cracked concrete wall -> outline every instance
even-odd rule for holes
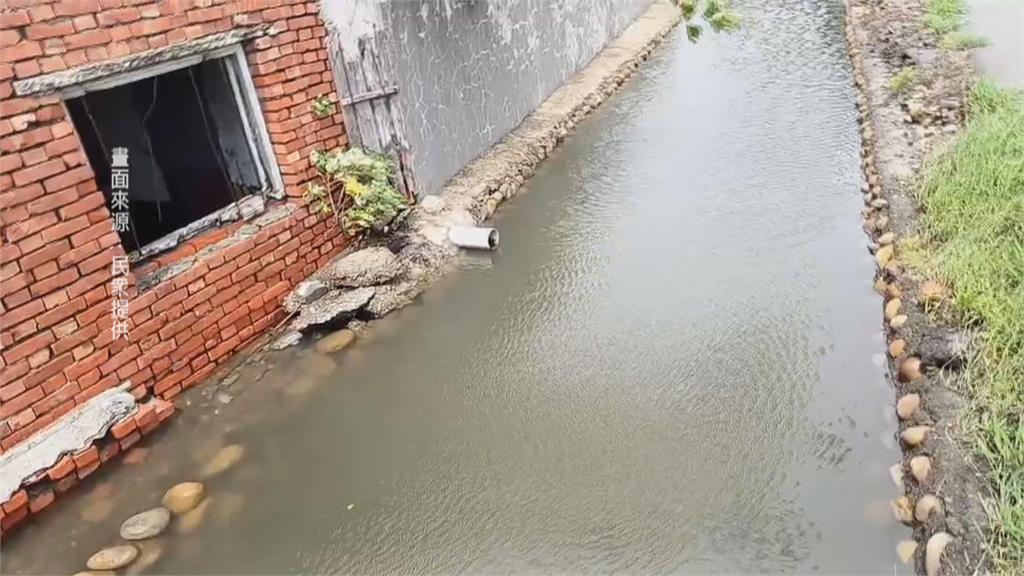
[[[384,31],[392,46],[398,95],[405,120],[421,195],[435,192],[466,164],[499,140],[558,87],[589,62],[605,44],[619,35],[632,21],[651,5],[652,0],[417,0],[323,0],[324,17],[338,26],[340,39],[354,49],[357,36]]]
[[[394,43],[397,80],[421,194],[435,192],[471,159],[488,149],[593,57],[609,41],[616,37],[651,4],[651,0],[439,0],[414,2],[398,0],[384,5],[384,18]]]

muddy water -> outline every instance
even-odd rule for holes
[[[152,573],[651,573],[762,572],[893,573],[895,543],[905,532],[892,521],[886,500],[897,494],[886,469],[897,460],[891,392],[881,365],[880,300],[871,290],[872,265],[859,224],[858,136],[839,3],[792,0],[760,4],[740,34],[690,45],[677,33],[627,86],[587,120],[496,219],[504,242],[494,255],[476,255],[411,307],[378,323],[352,348],[325,359],[308,347],[266,357],[275,366],[257,380],[258,363],[216,397],[213,386],[186,398],[192,404],[149,448],[147,463],[114,467],[4,544],[6,573],[74,573],[95,548],[115,541],[117,524],[130,513],[153,505],[171,483],[192,478],[217,447],[238,441],[247,451],[238,466],[207,482],[213,501],[198,532],[161,536],[163,556]]]
[[[968,30],[987,39],[990,44],[975,51],[974,55],[976,63],[982,72],[1004,85],[1020,88],[1024,86],[1024,7],[1024,0],[970,0],[968,4],[970,8]]]

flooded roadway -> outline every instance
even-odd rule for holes
[[[873,264],[861,233],[857,126],[839,2],[739,3],[748,16],[743,31],[731,37],[706,36],[693,47],[678,30],[626,86],[583,123],[496,218],[504,243],[495,255],[476,255],[411,307],[375,324],[354,347],[326,359],[305,348],[268,356],[274,367],[257,381],[250,368],[219,402],[209,390],[190,393],[193,404],[150,446],[147,463],[112,467],[4,544],[5,573],[73,573],[98,548],[116,541],[117,525],[131,513],[156,505],[167,486],[194,478],[203,461],[221,445],[238,442],[247,450],[239,465],[207,482],[211,508],[196,533],[161,536],[162,556],[152,573],[662,573],[753,572],[894,573],[896,541],[908,533],[894,522],[887,501],[898,493],[886,470],[898,460],[891,390],[885,379],[879,297],[871,291]]]

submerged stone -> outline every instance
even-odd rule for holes
[[[93,555],[87,560],[86,565],[90,570],[97,570],[110,571],[117,570],[126,566],[135,560],[140,552],[135,545],[126,544],[111,547],[103,549]]]
[[[162,556],[163,549],[159,542],[151,541],[140,544],[141,551],[137,558],[125,571],[126,576],[134,576],[148,573],[150,569],[157,563]]]
[[[241,445],[233,444],[221,448],[207,464],[201,469],[201,476],[205,478],[214,476],[224,472],[236,464],[242,457],[244,453],[244,449]]]
[[[120,527],[119,533],[122,538],[126,540],[141,540],[155,537],[162,533],[166,528],[170,521],[171,516],[169,510],[162,507],[158,507],[134,515],[123,522]]]
[[[188,534],[194,532],[201,524],[211,504],[212,498],[206,498],[197,506],[182,516],[178,521],[176,527],[177,532],[181,534]]]
[[[917,542],[912,540],[903,540],[898,543],[896,549],[898,557],[903,564],[908,565],[912,563],[918,546]]]
[[[899,521],[909,525],[913,520],[913,513],[910,501],[907,496],[901,496],[891,501],[891,505],[895,518]]]
[[[204,487],[202,483],[196,482],[184,482],[176,485],[169,489],[165,494],[162,500],[163,505],[174,514],[179,515],[183,514],[196,507],[204,495]]]
[[[317,352],[325,354],[342,350],[351,344],[355,339],[355,334],[352,330],[342,329],[325,336],[316,342],[315,348]]]

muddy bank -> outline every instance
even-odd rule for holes
[[[960,427],[960,414],[966,404],[961,372],[971,353],[971,336],[942,321],[949,306],[947,289],[931,279],[915,275],[901,260],[901,241],[918,233],[921,212],[913,192],[924,163],[953,140],[964,125],[967,91],[975,77],[966,52],[940,49],[936,38],[922,28],[923,6],[918,0],[848,1],[847,38],[859,93],[858,99],[863,141],[862,164],[864,171],[864,223],[878,267],[875,289],[886,298],[882,316],[886,329],[890,372],[896,395],[903,460],[893,470],[893,476],[905,494],[892,502],[894,514],[913,529],[912,539],[899,544],[898,552],[922,574],[966,574],[986,572],[989,566],[985,551],[987,518],[983,501],[989,495],[982,462],[972,456],[966,431]],[[914,81],[904,88],[897,78],[909,67],[916,71]]]

